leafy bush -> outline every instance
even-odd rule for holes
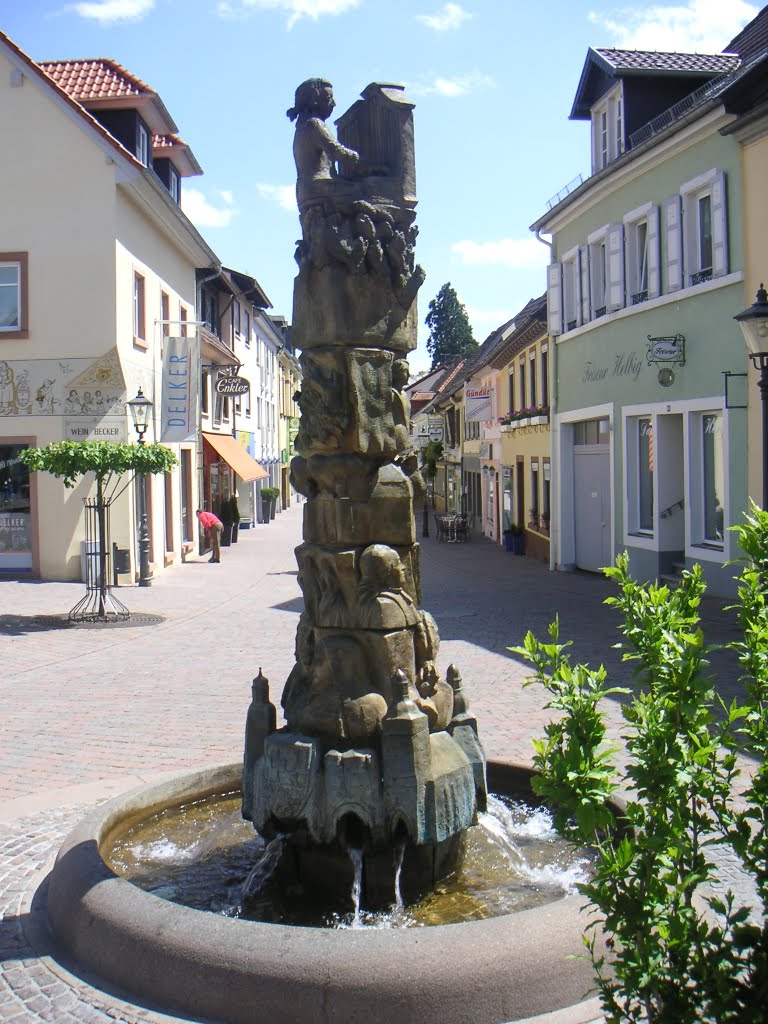
[[[261,488],[261,496],[262,500],[271,501],[276,500],[279,496],[281,490],[277,487],[266,486]]]
[[[705,587],[699,565],[684,574],[679,588],[637,584],[629,575],[626,553],[604,572],[619,585],[619,595],[608,599],[623,615],[624,659],[635,661],[640,688],[623,710],[627,759],[623,787],[630,795],[617,823],[608,801],[618,787],[615,747],[607,746],[603,699],[628,690],[607,687],[605,669],[571,664],[556,621],[549,627],[550,643],[539,642],[529,631],[522,647],[510,648],[534,665],[533,682],[544,684],[550,695],[547,707],[561,714],[545,728],[545,739],[535,740],[536,791],[554,807],[556,825],[569,837],[597,848],[594,877],[581,888],[602,927],[604,946],[594,926],[584,938],[594,964],[605,1019],[610,1022],[763,1024],[768,1003],[768,929],[765,918],[768,877],[768,651],[768,513],[754,507],[737,533],[749,561],[740,576],[737,613],[744,637],[733,643],[744,671],[746,700],[726,707],[718,697],[707,669],[707,649],[700,625],[699,606]],[[715,845],[732,850],[754,881],[763,916],[757,921],[749,908],[737,905],[730,891],[722,900],[711,892],[718,872],[710,856]],[[740,799],[735,794],[738,752],[747,752],[758,763]]]
[[[19,457],[31,471],[43,471],[63,480],[64,486],[72,488],[79,477],[92,471],[101,482],[111,476],[119,476],[130,470],[141,475],[168,472],[177,462],[176,456],[171,450],[160,444],[128,444],[102,441],[80,442],[63,441],[50,443],[40,448],[30,448],[21,452]]]

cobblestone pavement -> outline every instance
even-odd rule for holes
[[[150,588],[121,588],[120,597],[137,616],[162,617],[157,624],[98,628],[68,627],[53,617],[67,612],[83,594],[81,584],[0,581],[0,964],[0,1020],[5,1024],[170,1021],[176,1019],[112,998],[72,976],[29,940],[32,898],[62,838],[88,805],[163,772],[233,761],[240,754],[251,679],[261,667],[272,682],[272,699],[278,704],[282,685],[292,667],[295,629],[302,604],[292,548],[300,542],[301,506],[283,512],[271,524],[241,533],[238,544],[224,550],[219,566],[196,558],[164,572]],[[470,544],[438,544],[434,538],[422,540],[423,606],[437,618],[442,642],[439,661],[443,670],[453,661],[462,672],[488,755],[531,760],[531,737],[539,734],[546,717],[538,687],[523,688],[527,668],[506,650],[531,629],[542,638],[553,615],[559,614],[562,639],[574,638],[573,657],[608,666],[611,680],[630,686],[632,676],[615,649],[617,614],[602,604],[612,586],[598,575],[551,573],[543,564],[509,554],[477,536]],[[733,620],[717,599],[705,598],[702,615],[708,641],[723,643],[737,636]],[[721,652],[712,661],[725,699],[739,693],[738,667],[731,655]],[[620,730],[620,707],[616,703],[609,712],[612,731]],[[723,865],[728,880],[734,867]]]

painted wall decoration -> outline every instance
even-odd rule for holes
[[[126,440],[126,387],[117,351],[113,349],[96,359],[80,358],[65,360],[0,360],[0,417],[59,416],[64,418],[63,438],[67,440],[106,439],[121,441]]]

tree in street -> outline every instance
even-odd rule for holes
[[[432,369],[445,362],[451,363],[467,357],[477,350],[478,345],[474,338],[465,307],[459,300],[456,292],[449,282],[443,285],[434,299],[430,301],[425,322],[430,331],[426,347],[432,358]]]

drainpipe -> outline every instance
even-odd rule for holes
[[[549,389],[550,419],[550,505],[556,509],[556,515],[554,519],[556,526],[554,533],[550,527],[550,554],[549,567],[551,571],[556,569],[557,563],[556,539],[561,529],[559,473],[552,471],[558,466],[555,457],[555,441],[559,452],[559,437],[555,437],[553,430],[554,417],[557,411],[558,350],[555,337],[548,334],[549,339],[548,350],[549,356],[548,363],[552,385]],[[535,238],[550,249],[550,264],[552,261],[554,243],[542,237],[540,228],[535,228]]]
[[[198,415],[196,434],[197,460],[198,488],[198,503],[200,507],[204,507],[204,468],[203,445],[201,416]],[[211,268],[211,273],[198,280],[196,288],[197,293],[196,298],[197,312],[201,308],[202,289],[203,285],[220,277],[222,272],[222,264],[217,264],[215,268]],[[203,536],[201,533],[198,547],[202,555]],[[202,363],[202,355],[200,351],[200,360]]]

